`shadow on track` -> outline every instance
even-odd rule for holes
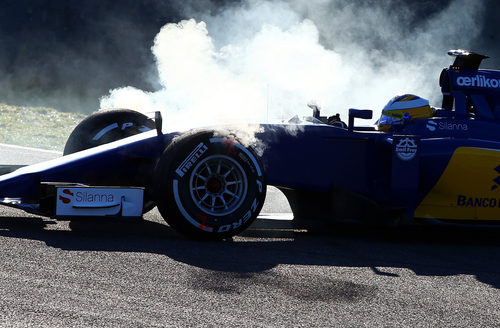
[[[252,228],[230,241],[212,242],[189,240],[178,234],[165,224],[152,221],[117,221],[72,222],[69,229],[53,229],[62,223],[35,217],[2,217],[0,221],[0,236],[44,241],[48,246],[70,251],[138,252],[161,254],[178,261],[202,268],[221,272],[232,277],[260,274],[265,280],[266,271],[280,264],[351,267],[370,267],[374,274],[397,278],[397,274],[386,272],[387,268],[406,268],[418,275],[435,276],[446,276],[464,274],[475,276],[480,281],[500,289],[500,230],[495,227],[490,228],[426,226],[417,226],[402,228],[392,228],[357,226],[336,226],[333,230],[321,233],[312,233],[287,229],[270,229]]]

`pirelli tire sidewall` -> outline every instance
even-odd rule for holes
[[[158,209],[166,221],[175,229],[192,237],[208,239],[221,239],[235,235],[246,229],[255,219],[261,210],[266,194],[266,188],[263,168],[259,159],[251,148],[245,147],[233,138],[220,136],[212,131],[203,131],[180,137],[168,146],[157,164],[155,196]]]

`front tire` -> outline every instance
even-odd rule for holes
[[[251,149],[245,147],[233,138],[215,136],[213,132],[204,131],[181,137],[168,146],[157,165],[155,175],[157,182],[155,193],[157,207],[167,223],[180,232],[195,238],[212,239],[223,239],[237,234],[244,230],[255,220],[261,209],[265,198],[266,188],[262,166],[258,158]]]
[[[143,114],[133,110],[125,109],[111,109],[107,110],[102,110],[92,114],[86,118],[76,126],[68,138],[62,155],[67,155],[102,145],[144,132],[155,129],[155,122]],[[147,213],[154,208],[155,204],[152,200],[147,189],[143,207],[143,213]],[[99,181],[95,181],[94,184],[99,184]]]

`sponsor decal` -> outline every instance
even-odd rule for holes
[[[431,120],[427,122],[426,126],[429,131],[434,132],[436,129],[438,124],[434,121]]]
[[[183,177],[189,170],[198,159],[207,151],[208,148],[202,141],[187,157],[176,170],[175,172],[181,177]]]
[[[114,195],[112,194],[101,193],[103,194],[96,193],[78,192],[75,195],[75,200],[79,202],[85,202],[89,203],[96,202],[114,202]]]
[[[457,206],[461,207],[480,208],[500,208],[500,198],[490,197],[479,197],[464,195],[458,195],[457,200]],[[497,189],[500,185],[500,176],[493,179],[493,184],[491,187],[491,191]],[[500,175],[500,165],[493,169]]]
[[[456,81],[457,85],[462,86],[480,87],[489,88],[500,88],[500,79],[496,79],[488,78],[487,77],[483,75],[477,74],[476,76],[472,77],[467,77],[469,76],[463,77],[464,76],[457,77]]]
[[[69,189],[65,189],[61,192],[69,196],[67,197],[60,195],[59,198],[64,204],[68,204],[73,201],[90,203],[95,202],[114,202],[114,195],[107,193],[90,193],[83,191],[79,191],[75,193],[71,192]]]
[[[468,124],[466,123],[454,123],[443,121],[445,122],[440,122],[438,123],[432,120],[431,120],[426,123],[426,127],[429,131],[433,132],[437,130],[438,129],[442,131],[468,131],[469,129]]]
[[[69,204],[73,201],[83,203],[99,203],[114,202],[114,195],[111,193],[95,193],[83,191],[72,192],[71,190],[67,189],[63,189],[62,192],[65,195],[59,195],[59,200],[65,204]]]
[[[407,137],[408,138],[401,139],[397,145],[396,144],[395,150],[398,157],[403,160],[410,160],[414,158],[417,152],[417,144],[416,144],[414,139]]]
[[[57,187],[56,215],[63,215],[76,216],[83,215],[98,216],[111,215],[132,216],[137,217],[142,215],[143,201],[143,196],[144,190],[141,188],[118,188],[96,187]]]
[[[491,190],[493,190],[497,189],[500,185],[500,176],[499,176],[494,179],[493,180],[494,184],[492,185]],[[499,175],[500,173],[500,165],[498,166],[494,169]]]
[[[457,206],[461,207],[480,208],[500,208],[500,198],[477,197],[473,197],[465,195],[458,195],[457,200]]]
[[[69,204],[71,202],[72,198],[75,195],[69,189],[65,189],[61,192],[68,196],[59,195],[59,200],[60,200],[65,204]],[[69,197],[70,195],[71,197],[71,198]]]
[[[468,125],[465,123],[456,123],[444,122],[440,122],[439,125],[439,129],[441,130],[466,131],[468,130]]]

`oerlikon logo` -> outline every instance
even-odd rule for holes
[[[456,79],[456,82],[458,86],[470,86],[474,87],[495,88],[499,88],[500,86],[500,79],[490,78],[487,77],[483,75],[478,74],[475,76],[461,76]]]
[[[59,195],[59,200],[60,200],[65,204],[69,204],[71,201],[74,195],[69,189],[65,189],[61,192],[64,194],[69,196],[66,197],[62,195]]]

